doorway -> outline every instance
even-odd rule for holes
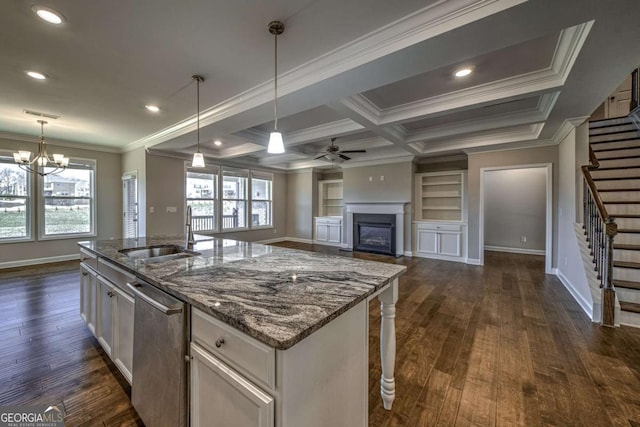
[[[489,167],[480,169],[480,197],[479,224],[480,264],[484,266],[484,251],[489,250],[530,254],[545,254],[545,273],[552,274],[552,164],[544,164],[523,165],[503,167]]]
[[[137,239],[139,234],[138,225],[138,201],[137,178],[137,172],[130,172],[122,175],[123,201],[123,238],[130,238]]]

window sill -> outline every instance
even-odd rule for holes
[[[33,238],[29,237],[24,237],[26,238],[6,239],[0,239],[0,244],[4,244],[21,243],[27,243],[36,241]]]
[[[83,233],[79,234],[66,234],[46,236],[39,236],[38,240],[41,241],[62,240],[75,239],[79,239],[96,238],[98,234],[94,233]]]

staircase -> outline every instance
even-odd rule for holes
[[[633,326],[640,327],[640,133],[629,117],[589,122],[589,136],[591,151],[591,163],[598,168],[590,168],[590,172],[598,192],[609,216],[614,217],[617,225],[617,234],[614,239],[613,252],[613,285],[621,308],[619,323]]]

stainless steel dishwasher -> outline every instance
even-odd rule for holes
[[[188,316],[186,312],[188,306],[183,302],[147,283],[138,280],[127,285],[135,294],[134,336],[132,376],[132,403],[146,427],[187,427],[187,376],[185,359],[187,347]]]

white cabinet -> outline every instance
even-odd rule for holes
[[[97,300],[97,273],[92,268],[81,262],[80,267],[81,276],[80,277],[80,314],[94,336],[96,335]]]
[[[133,275],[85,250],[81,250],[81,257],[83,261],[80,266],[81,275],[80,290],[80,315],[105,351],[111,358],[127,380],[131,383],[132,379],[134,309],[134,298],[126,289],[126,283],[134,279]]]
[[[450,224],[444,223],[414,222],[415,249],[414,252],[416,256],[435,258],[466,262],[466,224]]]
[[[326,244],[338,246],[342,240],[342,217],[315,217],[315,241],[322,244]]]
[[[326,180],[318,181],[319,189],[319,217],[328,216],[341,216],[343,207],[343,182],[340,178],[336,180]]]
[[[191,347],[191,427],[210,426],[261,427],[274,427],[274,399],[200,346],[192,342]]]
[[[114,296],[115,303],[113,309],[114,317],[113,315],[114,329],[113,344],[114,344],[112,357],[116,365],[131,384],[132,378],[133,350],[133,336],[134,314],[135,301],[133,297],[116,286],[114,287],[115,297]]]
[[[98,312],[97,335],[98,340],[107,354],[110,356],[112,355],[113,339],[113,303],[112,298],[115,296],[114,287],[109,281],[98,275]]]

